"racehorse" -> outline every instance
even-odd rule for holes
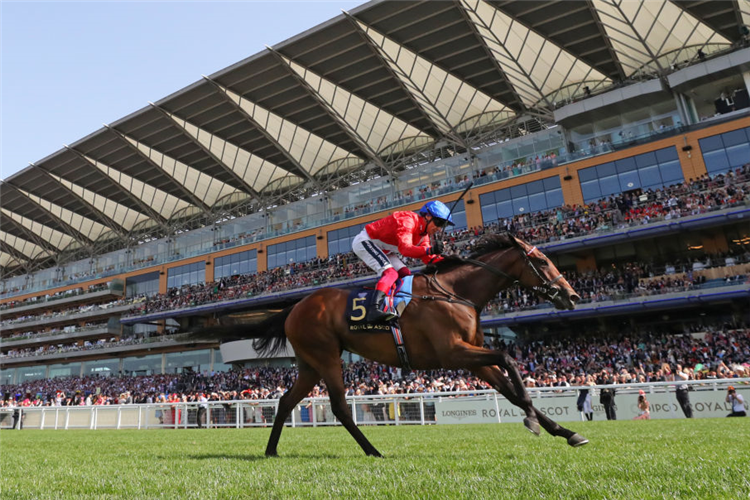
[[[472,256],[467,259],[451,256],[436,265],[427,267],[414,278],[411,303],[404,310],[399,322],[411,367],[415,369],[468,369],[525,412],[524,424],[528,430],[539,436],[541,425],[548,433],[565,438],[570,446],[580,446],[589,443],[587,439],[561,426],[535,408],[523,384],[514,359],[505,352],[483,348],[484,335],[480,323],[480,313],[488,302],[509,286],[519,285],[554,304],[557,309],[573,309],[580,298],[556,268],[542,252],[508,233],[484,236],[475,247]],[[228,331],[234,332],[233,339],[255,339],[253,346],[261,356],[270,356],[284,348],[287,338],[295,352],[299,373],[292,387],[281,397],[265,455],[276,456],[278,443],[285,421],[296,406],[322,378],[328,388],[332,411],[368,456],[382,456],[355,424],[346,401],[341,362],[342,351],[346,350],[382,364],[396,366],[400,364],[393,336],[389,333],[352,333],[346,317],[348,290],[324,287],[255,326],[241,325],[220,329],[225,341]]]

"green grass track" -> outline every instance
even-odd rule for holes
[[[69,431],[0,431],[0,498],[264,498],[364,498],[369,499],[410,498],[520,499],[553,498],[692,499],[747,498],[750,493],[750,418],[725,419],[594,422],[576,423],[569,426],[590,439],[590,445],[575,449],[545,434],[536,439],[519,424],[410,427],[363,427],[363,431],[386,458],[367,458],[343,428],[285,429],[281,439],[278,458],[266,459],[263,454],[270,429]]]

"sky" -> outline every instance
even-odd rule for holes
[[[155,2],[115,1],[45,2],[0,0],[0,178],[4,179],[101,128],[197,81],[204,75],[209,75],[311,28],[363,3],[359,1],[253,1],[207,2],[169,1]]]

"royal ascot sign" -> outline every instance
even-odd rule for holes
[[[502,397],[488,399],[464,398],[459,397],[434,401],[437,424],[490,423],[509,423],[522,422],[525,416],[524,412]],[[532,397],[533,404],[542,413],[557,421],[581,421],[581,414],[577,408],[577,393],[557,394],[547,394],[543,397]],[[717,391],[690,391],[689,396],[694,418],[707,418],[724,417],[732,411],[731,405],[725,401],[726,390]],[[685,418],[674,391],[667,393],[657,393],[645,395],[650,404],[650,419]],[[640,414],[637,404],[638,394],[625,394],[617,393],[615,397],[615,408],[617,419],[624,420],[632,419]],[[595,395],[592,399],[595,420],[606,420],[604,406],[598,403],[599,396]],[[750,389],[738,388],[738,392],[744,397],[746,410],[749,414]]]
[[[481,423],[498,423],[502,421],[498,416],[498,408],[494,397],[487,399],[477,400],[473,398],[460,398],[442,399],[435,402],[435,413],[437,424],[458,424]]]

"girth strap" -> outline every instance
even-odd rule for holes
[[[405,347],[402,334],[400,328],[397,321],[391,324],[391,329],[396,346],[397,352],[401,366],[404,370],[411,371],[409,359]]]

